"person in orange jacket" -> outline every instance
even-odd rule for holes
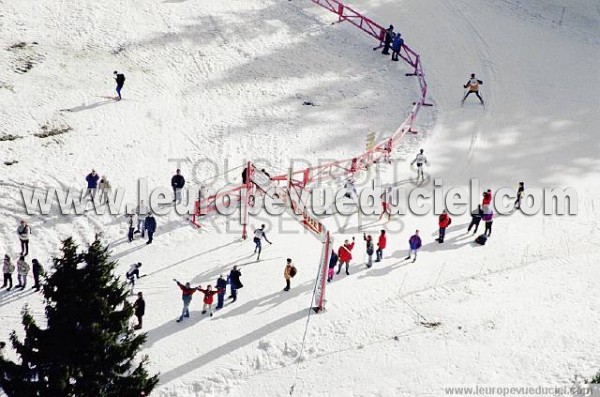
[[[211,318],[213,315],[212,307],[213,303],[213,296],[219,293],[223,293],[224,289],[219,288],[215,290],[213,290],[211,285],[208,285],[206,289],[202,289],[199,285],[196,289],[204,294],[203,305],[203,309],[202,314],[206,313],[208,308]]]
[[[439,238],[436,240],[440,243],[444,242],[446,228],[451,224],[451,219],[449,215],[447,213],[445,209],[442,214],[440,214],[438,222],[439,228]]]
[[[351,244],[349,240],[345,240],[344,245],[340,246],[338,250],[338,258],[339,260],[337,274],[339,274],[341,270],[343,264],[345,263],[346,267],[346,274],[349,275],[349,264],[352,258],[351,252],[354,247],[355,242],[355,238],[353,236]]]

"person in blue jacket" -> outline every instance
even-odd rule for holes
[[[414,235],[410,237],[409,242],[409,244],[410,248],[408,256],[404,260],[409,260],[410,259],[413,252],[414,252],[414,257],[413,262],[415,262],[417,258],[417,253],[419,248],[420,250],[422,243],[421,239],[419,236],[419,230],[416,230]]]
[[[144,226],[148,234],[148,240],[146,244],[151,244],[153,240],[153,234],[155,233],[156,229],[156,221],[152,213],[153,212],[149,212],[144,222]]]
[[[91,172],[91,173],[86,176],[87,185],[87,189],[86,194],[84,197],[86,197],[90,195],[92,200],[94,199],[99,179],[99,176],[93,168]]]
[[[392,46],[392,56],[391,60],[394,61],[398,61],[399,54],[403,44],[404,44],[404,40],[401,37],[401,35],[402,34],[398,33],[394,36]]]
[[[216,283],[216,287],[218,291],[220,291],[217,295],[218,301],[217,303],[216,310],[222,309],[224,304],[224,299],[226,291],[227,283],[228,285],[226,278],[221,274],[218,279]]]

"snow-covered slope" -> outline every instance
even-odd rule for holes
[[[33,228],[31,254],[47,263],[62,237],[73,234],[83,243],[100,230],[112,245],[123,273],[131,262],[143,261],[146,276],[138,283],[147,300],[146,328],[152,369],[162,373],[156,396],[287,395],[308,396],[443,396],[445,386],[484,384],[497,386],[567,384],[577,376],[591,376],[599,367],[597,289],[599,250],[594,236],[598,233],[600,194],[597,133],[600,84],[600,11],[594,1],[442,0],[360,0],[350,3],[384,25],[392,23],[422,56],[434,107],[423,109],[418,124],[421,134],[409,136],[397,154],[399,172],[384,167],[383,183],[405,184],[412,175],[407,161],[422,144],[432,164],[428,171],[447,186],[466,186],[470,178],[480,178],[482,188],[514,187],[521,179],[530,187],[573,186],[579,192],[579,216],[508,216],[495,219],[493,236],[485,247],[475,247],[464,233],[469,216],[456,217],[442,246],[435,242],[437,223],[434,215],[401,217],[385,225],[390,234],[385,261],[366,271],[361,232],[377,233],[383,225],[366,216],[359,234],[356,219],[333,218],[336,245],[354,235],[358,241],[351,277],[340,276],[327,288],[327,312],[306,320],[321,246],[289,218],[253,217],[252,224],[268,223],[272,245],[265,247],[260,263],[253,260],[251,244],[220,221],[198,231],[176,214],[161,218],[154,245],[125,242],[125,219],[107,216],[26,216]],[[18,253],[15,230],[23,211],[19,188],[81,186],[91,167],[126,189],[128,200],[133,200],[137,178],[148,178],[152,186],[166,185],[178,163],[193,187],[216,172],[204,159],[237,168],[245,158],[260,161],[274,173],[284,173],[291,159],[343,158],[363,150],[368,129],[384,137],[400,125],[417,94],[416,80],[405,76],[406,67],[370,50],[375,43],[348,24],[332,24],[336,19],[308,1],[135,1],[24,2],[4,1],[0,19],[0,132],[23,138],[0,142],[0,160],[19,163],[0,166],[0,252]],[[206,285],[236,264],[241,267],[244,285],[239,300],[211,318],[200,316],[200,297],[193,299],[191,320],[177,324],[181,297],[171,278]],[[27,302],[42,316],[41,303],[33,293],[0,291],[0,340],[19,325],[19,309]],[[462,85],[473,71],[484,80],[485,109],[470,101],[461,109]],[[425,245],[416,264],[402,262],[410,233],[420,228]],[[126,72],[124,100],[116,104],[103,97],[113,95],[112,70]],[[292,257],[300,270],[289,293],[283,293],[285,258]],[[70,132],[50,139],[33,136],[45,124],[71,126]],[[305,330],[306,337],[301,361],[297,364]],[[4,50],[22,41],[26,46]],[[440,323],[431,329],[421,323]]]

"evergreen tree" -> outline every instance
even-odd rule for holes
[[[0,386],[9,397],[67,397],[139,397],[142,391],[148,394],[158,382],[158,377],[149,375],[146,368],[148,357],[135,358],[146,338],[145,334],[135,334],[129,322],[134,310],[126,299],[129,291],[125,284],[113,275],[116,262],[110,261],[108,250],[97,238],[86,252],[78,252],[78,247],[71,238],[63,241],[60,257],[54,259],[53,271],[49,273],[42,288],[45,304],[46,329],[38,326],[27,306],[23,309],[22,320],[26,336],[22,342],[13,330],[9,338],[21,361],[17,363],[0,357]]]

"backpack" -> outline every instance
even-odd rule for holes
[[[290,270],[290,277],[292,277],[292,278],[297,274],[297,270],[295,266],[292,266]]]
[[[487,241],[487,236],[483,234],[477,237],[475,241],[476,243],[481,245],[485,245]]]

